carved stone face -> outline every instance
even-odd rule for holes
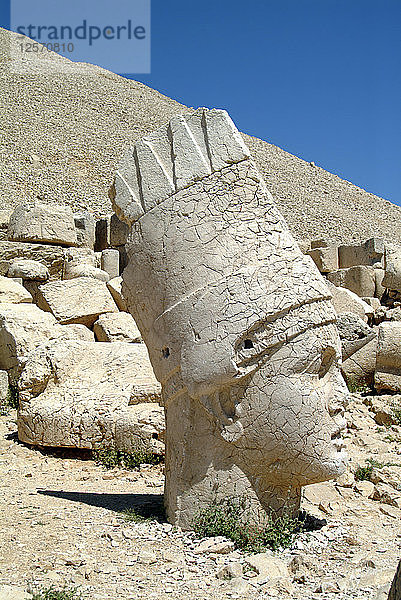
[[[254,372],[234,384],[219,391],[220,404],[227,419],[223,429],[223,435],[228,441],[232,430],[232,443],[239,450],[238,455],[245,471],[261,477],[266,484],[277,485],[290,481],[300,486],[333,478],[344,472],[347,463],[340,432],[345,426],[343,415],[343,403],[348,393],[338,367],[341,356],[337,329],[331,324],[306,331],[290,342],[282,346]]]

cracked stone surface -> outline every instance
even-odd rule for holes
[[[56,340],[38,347],[29,354],[25,367],[18,381],[20,404],[18,415],[18,438],[26,443],[43,446],[85,448],[112,446],[128,452],[139,449],[158,454],[164,453],[164,431],[165,427],[163,410],[158,404],[160,396],[160,386],[154,377],[145,345],[120,342],[110,343]]]
[[[126,245],[130,263],[123,273],[123,293],[147,346],[156,377],[161,382],[166,413],[167,443],[165,503],[169,520],[189,529],[195,511],[219,497],[246,495],[249,500],[250,519],[262,523],[267,510],[290,511],[298,509],[301,486],[334,478],[344,472],[346,459],[341,438],[344,421],[342,415],[346,389],[339,368],[341,349],[330,293],[312,259],[301,254],[227,112],[200,109],[190,116],[174,117],[169,124],[146,137],[130,149],[119,165],[110,195],[118,217],[133,226]]]

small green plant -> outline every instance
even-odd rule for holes
[[[71,588],[63,587],[62,589],[58,589],[53,586],[46,588],[40,588],[34,591],[31,590],[32,598],[31,600],[83,600],[81,594],[79,593],[77,588]]]
[[[125,521],[129,522],[140,523],[152,520],[149,518],[147,518],[138,513],[134,508],[128,508],[121,511],[121,515]]]
[[[150,464],[154,465],[162,462],[163,457],[146,452],[142,450],[138,450],[132,453],[123,452],[112,447],[106,447],[93,451],[93,458],[97,463],[102,465],[107,469],[111,469],[116,467],[120,467],[129,470],[136,469],[142,464]]]
[[[253,552],[258,552],[268,548],[275,550],[279,548],[286,548],[290,546],[295,533],[299,533],[303,528],[303,523],[298,519],[287,515],[277,516],[269,515],[263,527],[257,527],[246,523],[246,502],[241,499],[237,500],[230,498],[210,505],[198,512],[193,521],[193,527],[195,532],[202,537],[224,536],[233,541],[236,547]]]
[[[398,408],[393,408],[392,413],[393,411],[394,420],[395,420],[397,425],[401,425],[401,408],[397,407]]]
[[[9,385],[7,395],[4,401],[0,403],[0,415],[5,416],[3,415],[8,415],[11,409],[18,409],[19,403],[19,395],[18,388],[13,385]]]
[[[348,379],[346,383],[347,383],[348,391],[351,393],[368,394],[371,392],[371,388],[368,384],[351,379]]]
[[[372,466],[372,468],[382,469],[385,466],[387,466],[386,463],[382,463],[373,458],[367,458],[366,461],[368,464]]]
[[[360,481],[361,481],[365,480],[370,482],[373,471],[373,465],[371,464],[366,465],[368,466],[362,466],[358,465],[357,469],[356,469],[354,474],[355,480]]]

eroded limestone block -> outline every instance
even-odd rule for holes
[[[337,314],[348,313],[354,313],[362,319],[367,322],[369,317],[373,317],[374,311],[372,306],[363,300],[353,292],[345,288],[337,287],[328,281],[326,283],[332,296],[332,303]]]
[[[73,267],[70,267],[65,271],[64,276],[65,280],[78,278],[83,277],[89,278],[96,279],[103,282],[108,282],[110,278],[110,274],[103,270],[88,264],[79,264]]]
[[[128,312],[119,312],[117,313],[108,313],[101,315],[97,321],[94,324],[93,330],[98,341],[103,342],[116,342],[141,343],[141,335],[133,318]]]
[[[68,280],[52,282],[39,286],[38,306],[44,310],[51,312],[61,324],[72,323],[80,323],[89,327],[96,321],[100,314],[111,312],[117,312],[118,309],[105,283],[93,278],[85,277],[81,277]]]
[[[389,390],[397,392],[401,391],[401,321],[382,322],[378,328],[378,340],[375,378],[375,387],[378,391],[385,390]]]
[[[78,246],[83,247],[87,247],[93,250],[95,241],[95,220],[93,215],[88,211],[82,211],[78,213],[74,213],[73,217],[76,230],[77,242]]]
[[[376,337],[376,333],[359,317],[353,313],[343,313],[337,316],[337,325],[341,341],[342,349],[342,359],[344,361],[370,341]]]
[[[321,273],[328,273],[334,271],[338,269],[338,251],[337,247],[322,247],[310,250],[308,253],[312,258]]]
[[[41,263],[49,269],[50,279],[59,279],[62,275],[64,260],[63,247],[48,245],[24,243],[20,242],[0,241],[0,275],[6,275],[12,263],[16,259],[23,258],[33,260]]]
[[[158,403],[160,399],[160,386],[154,377],[145,344],[107,343],[58,340],[39,347],[30,353],[18,383],[20,399],[20,409],[18,413],[18,438],[27,443],[40,445],[85,448],[93,448],[111,445],[126,451],[141,449],[159,454],[164,451],[164,414]]]
[[[362,265],[371,266],[381,264],[383,260],[384,250],[384,241],[380,238],[371,238],[361,245],[341,246],[338,248],[339,260],[339,267],[342,269]]]
[[[8,270],[7,277],[17,277],[30,280],[44,282],[48,280],[50,275],[47,266],[37,261],[32,260],[28,259],[15,259],[11,264]]]
[[[129,226],[125,223],[119,220],[116,214],[112,214],[110,221],[110,245],[114,247],[123,246],[127,241],[128,235],[130,230]]]
[[[73,215],[71,208],[66,206],[59,206],[39,203],[41,202],[37,202],[32,206],[22,204],[17,207],[12,214],[9,221],[8,232],[8,239],[16,241],[50,243],[65,246],[72,246],[77,245],[77,238]]]
[[[122,276],[111,279],[107,282],[107,286],[115,301],[120,311],[127,311],[127,305],[125,300],[122,294]]]
[[[338,287],[344,287],[352,291],[360,297],[375,296],[376,290],[375,275],[375,271],[374,267],[366,266],[355,266],[345,269],[341,269],[328,273],[327,277],[329,281]]]
[[[38,346],[49,340],[76,339],[93,340],[93,333],[84,326],[72,325],[59,326],[54,316],[48,312],[41,311],[36,305],[28,304],[0,304],[0,368],[8,372],[13,381],[17,379],[25,363],[27,355]]]
[[[342,363],[341,369],[344,377],[348,384],[353,385],[365,385],[372,386],[373,384],[376,365],[377,334],[373,339],[363,346]]]
[[[239,134],[225,111],[200,109],[190,116],[176,116],[165,126],[141,140],[126,154],[119,166],[110,195],[118,217],[132,227],[126,247],[130,262],[123,272],[123,294],[147,346],[156,377],[162,383],[166,414],[166,476],[165,501],[169,520],[190,529],[195,512],[212,501],[233,496],[247,497],[249,519],[258,524],[264,523],[266,511],[295,511],[299,508],[301,486],[333,478],[345,471],[346,459],[340,432],[345,425],[341,406],[347,392],[338,366],[341,348],[328,288],[311,258],[302,254],[276,207]]]
[[[0,276],[0,304],[7,303],[11,303],[15,304],[22,303],[32,303],[32,296],[22,285],[7,277]]]
[[[384,266],[385,272],[382,282],[382,286],[391,290],[401,291],[401,245],[386,243]]]

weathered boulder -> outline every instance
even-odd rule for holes
[[[141,342],[141,335],[133,317],[128,312],[120,312],[116,313],[108,313],[101,315],[97,321],[94,324],[93,330],[98,341],[103,342],[120,342],[137,343]]]
[[[15,259],[22,258],[33,260],[41,263],[49,269],[50,279],[58,279],[62,276],[64,261],[64,255],[63,248],[59,246],[48,245],[6,241],[0,241],[0,275],[6,275],[12,263]]]
[[[164,417],[163,410],[158,404],[160,397],[160,386],[154,376],[144,344],[85,342],[57,340],[36,348],[29,356],[18,383],[20,398],[20,409],[18,413],[18,438],[27,443],[40,445],[85,448],[112,446],[125,451],[140,449],[157,453],[163,453]]]
[[[22,303],[32,303],[32,297],[30,293],[20,284],[13,280],[7,277],[0,276],[0,304],[7,303],[11,303],[15,304]]]
[[[342,359],[344,361],[376,336],[376,333],[359,317],[353,313],[341,313],[337,318],[337,325],[340,336],[342,348]]]
[[[0,369],[7,370],[13,382],[17,379],[25,363],[28,353],[40,345],[54,339],[60,340],[67,339],[93,340],[93,333],[82,325],[74,325],[62,326],[58,324],[54,316],[48,312],[42,311],[34,304],[0,304]]]
[[[47,266],[43,264],[38,261],[27,259],[17,259],[12,261],[7,273],[8,277],[18,277],[29,280],[38,281],[44,282],[48,280],[50,276]]]
[[[37,202],[32,206],[22,204],[17,207],[12,214],[9,221],[8,232],[8,237],[10,240],[19,241],[49,243],[65,246],[72,246],[77,245],[77,238],[74,220],[72,211],[70,207],[45,204]]]
[[[367,343],[354,353],[342,363],[341,370],[346,381],[349,386],[355,385],[358,386],[372,386],[374,378],[376,363],[377,334],[373,339]]]
[[[64,275],[65,280],[73,279],[81,277],[96,279],[103,282],[108,282],[110,278],[110,274],[103,270],[88,264],[79,264],[75,266],[68,268],[68,271]]]
[[[338,270],[339,266],[338,259],[338,251],[337,247],[330,246],[332,247],[323,247],[310,250],[308,253],[312,258],[321,273],[328,273],[332,271]]]
[[[95,241],[95,220],[93,214],[88,211],[81,211],[73,215],[76,230],[77,242],[78,246],[83,247],[89,248],[93,250]]]
[[[378,340],[376,366],[375,377],[375,388],[379,391],[384,390],[401,391],[401,321],[382,322],[378,328]]]
[[[122,293],[122,283],[123,281],[121,276],[109,280],[107,283],[107,286],[110,292],[120,311],[127,311],[127,306],[126,301]]]
[[[339,267],[342,269],[362,265],[371,266],[383,263],[382,262],[384,253],[384,241],[380,238],[371,238],[361,245],[341,246],[338,248],[339,262]]]
[[[385,273],[382,282],[382,286],[391,290],[401,291],[401,245],[386,243],[384,266]]]
[[[119,311],[105,283],[93,278],[85,277],[80,277],[69,280],[51,282],[40,286],[38,302],[39,307],[52,313],[60,323],[80,323],[90,327],[96,321],[100,314]]]
[[[356,266],[331,272],[327,276],[328,280],[338,287],[343,287],[352,291],[360,297],[375,296],[376,291],[375,270],[373,266]]]
[[[362,319],[367,322],[369,317],[373,317],[373,308],[353,292],[345,288],[337,287],[327,280],[327,285],[332,296],[332,303],[337,314],[348,313],[354,313]]]

